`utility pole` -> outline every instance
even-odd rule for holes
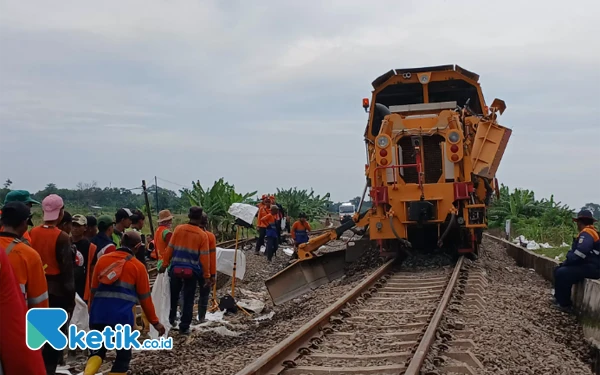
[[[158,191],[157,178],[155,175],[155,192],[156,206],[156,210],[158,216],[159,210],[159,204]]]
[[[152,214],[151,210],[148,196],[146,187],[146,183],[145,180],[142,180],[142,185],[146,208],[148,217],[149,225],[151,230],[151,234],[154,235],[154,230],[152,218]]]

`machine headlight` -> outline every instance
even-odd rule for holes
[[[381,148],[385,148],[388,147],[389,143],[389,138],[385,136],[379,136],[376,141],[378,146]]]
[[[448,136],[448,140],[452,143],[456,143],[460,140],[460,136],[458,132],[454,131],[451,131]]]

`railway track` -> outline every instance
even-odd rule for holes
[[[451,334],[439,330],[444,315],[452,300],[454,313],[465,296],[465,288],[479,288],[479,278],[469,279],[467,261],[461,256],[452,269],[433,269],[415,272],[402,271],[390,261],[383,265],[366,279],[308,323],[243,369],[236,375],[265,374],[300,375],[367,374],[396,374],[415,375],[421,373],[432,345],[436,344],[437,357],[427,360],[428,367],[435,363],[436,370],[430,374],[454,373],[459,374],[474,374],[473,366],[481,366],[470,352],[459,351],[469,346],[468,340],[454,340],[455,337],[468,337],[470,332],[455,328]],[[451,351],[441,356],[440,350]]]

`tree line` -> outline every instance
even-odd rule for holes
[[[554,245],[560,245],[564,242],[570,245],[571,240],[576,233],[576,227],[572,219],[582,209],[590,210],[596,219],[600,219],[600,204],[590,202],[578,209],[574,209],[555,200],[553,195],[549,198],[536,199],[534,191],[516,188],[511,191],[507,186],[501,184],[499,198],[494,197],[488,215],[490,228],[504,228],[506,220],[511,220],[512,233],[541,242],[547,242]],[[597,222],[596,227],[600,229]]]
[[[175,214],[185,214],[192,205],[201,206],[208,215],[210,227],[215,231],[224,234],[224,237],[229,237],[234,229],[234,218],[226,212],[233,203],[257,204],[260,198],[257,191],[241,193],[234,186],[222,178],[209,185],[204,185],[197,181],[192,182],[192,188],[185,188],[175,191],[152,185],[147,187],[148,197],[153,216],[162,209],[168,209]],[[141,187],[130,189],[115,187],[99,187],[97,182],[86,183],[80,182],[75,189],[60,188],[54,183],[48,183],[45,188],[32,194],[33,198],[39,201],[51,194],[57,194],[62,197],[71,213],[92,214],[114,214],[118,208],[124,207],[146,211],[145,198]],[[330,194],[320,195],[315,193],[313,189],[299,189],[296,187],[287,189],[277,188],[275,192],[277,203],[282,205],[292,220],[296,219],[301,212],[306,213],[311,220],[317,220],[337,211],[341,202],[335,203],[330,199]],[[0,202],[3,202],[6,195],[11,189],[12,181],[8,178],[0,192]],[[361,197],[355,197],[351,200],[357,207]],[[364,202],[365,209],[369,202]]]

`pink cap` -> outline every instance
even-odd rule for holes
[[[51,194],[44,198],[42,202],[43,218],[44,221],[53,221],[59,219],[61,209],[64,207],[63,199],[59,196],[55,194]]]

